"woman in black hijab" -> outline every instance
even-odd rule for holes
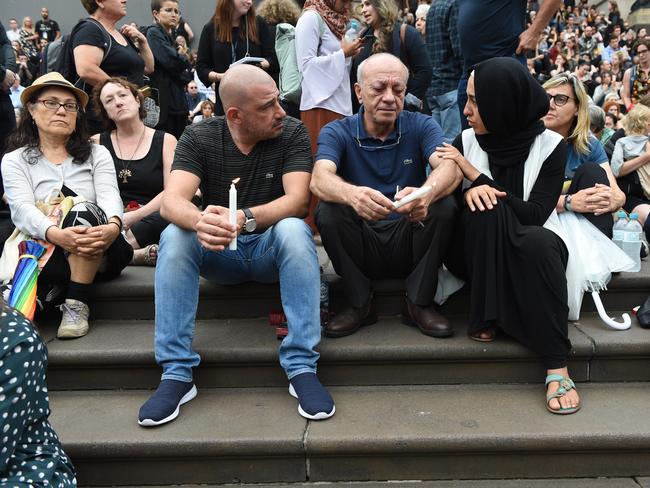
[[[455,160],[465,177],[462,218],[464,237],[464,259],[471,292],[469,336],[474,340],[491,342],[499,329],[540,354],[547,369],[547,409],[553,413],[564,414],[575,413],[580,407],[579,398],[566,366],[571,346],[568,336],[567,286],[565,272],[568,255],[555,209],[563,185],[566,145],[560,136],[544,128],[541,118],[548,112],[549,100],[544,90],[519,62],[511,58],[495,58],[476,65],[468,81],[467,92],[468,99],[464,112],[471,127],[458,136],[452,145],[447,144],[436,152],[439,157]]]

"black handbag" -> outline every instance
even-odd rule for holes
[[[644,302],[639,308],[636,315],[638,320],[641,327],[646,329],[650,329],[650,296],[648,296]]]

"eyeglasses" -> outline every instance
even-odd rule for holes
[[[390,149],[394,147],[399,145],[401,137],[401,128],[402,127],[398,128],[398,133],[396,142],[389,144],[374,146],[366,146],[361,143],[360,136],[360,127],[361,121],[359,120],[357,127],[357,133],[355,138],[359,146],[359,148],[372,151],[379,150],[383,150]],[[361,119],[361,117],[358,118]]]
[[[69,102],[61,103],[55,100],[51,99],[41,99],[33,101],[42,103],[46,109],[53,111],[58,111],[59,107],[63,107],[65,111],[71,113],[75,113],[79,111],[81,107],[77,103],[73,102]]]
[[[575,98],[562,94],[550,95],[552,94],[547,93],[547,94],[549,98],[549,102],[552,101],[554,102],[556,106],[563,106],[567,103],[569,99],[575,100]]]

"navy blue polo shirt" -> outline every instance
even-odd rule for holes
[[[363,122],[363,106],[359,113],[331,122],[322,128],[319,136],[316,161],[323,159],[335,162],[337,169],[337,175],[349,183],[359,186],[365,186],[378,190],[390,199],[394,199],[396,187],[420,187],[426,180],[426,170],[429,159],[437,147],[442,145],[445,140],[442,130],[432,117],[420,113],[403,111],[398,118],[395,129],[384,142],[374,138],[366,133]]]
[[[491,58],[500,56],[509,57],[514,55],[519,42],[519,36],[526,28],[526,0],[458,0],[458,34],[461,40],[461,48],[466,72],[476,64]]]

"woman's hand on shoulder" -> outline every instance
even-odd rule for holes
[[[499,198],[506,198],[507,193],[496,189],[488,185],[479,185],[481,186],[473,187],[466,191],[465,196],[465,201],[471,211],[474,212],[477,208],[479,211],[492,210],[497,203]]]

